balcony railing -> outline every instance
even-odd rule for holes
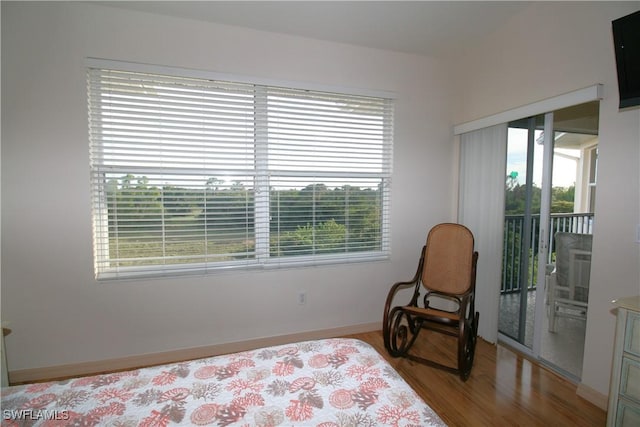
[[[525,240],[523,235],[524,231],[524,215],[506,215],[504,227],[503,258],[501,293],[520,292],[521,261],[521,245]],[[592,234],[594,213],[573,213],[571,214],[551,214],[549,240],[549,252],[547,264],[551,264],[555,257],[555,244],[553,236],[558,232],[568,232],[584,234]],[[529,250],[525,252],[529,258],[526,285],[528,290],[535,290],[537,283],[537,275],[540,215],[532,215],[532,223]]]

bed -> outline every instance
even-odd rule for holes
[[[205,425],[218,426],[308,426],[327,427],[350,426],[439,426],[446,425],[369,343],[354,339],[336,338],[283,345],[190,361],[63,381],[14,386],[2,389],[2,426],[65,426],[69,425],[132,426]]]

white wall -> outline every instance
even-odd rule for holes
[[[454,219],[453,163],[449,77],[443,63],[427,58],[241,29],[78,3],[2,3],[2,320],[9,322],[13,332],[6,340],[10,371],[99,360],[381,321],[384,300],[392,282],[412,277],[427,230],[437,222]],[[394,92],[397,96],[392,197],[392,260],[387,262],[157,280],[99,283],[93,280],[85,64],[86,56],[199,69],[273,79]],[[307,290],[307,305],[297,305],[297,290]]]
[[[618,111],[617,82],[611,28],[612,20],[640,9],[640,2],[612,3],[571,3],[542,2],[531,6],[508,21],[484,41],[452,64],[456,71],[457,95],[455,122],[462,123],[599,83],[604,84],[604,96],[600,108],[599,157],[592,268],[582,385],[603,395],[608,393],[615,323],[611,299],[640,293],[640,246],[635,241],[636,224],[640,223],[640,109]]]

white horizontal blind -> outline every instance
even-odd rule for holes
[[[276,264],[332,262],[389,255],[389,182],[391,174],[392,100],[348,95],[128,71],[90,68],[88,73],[92,193],[96,276],[100,279],[200,272],[220,268],[265,266]]]
[[[375,256],[388,249],[388,187],[391,171],[391,165],[392,105],[390,100],[279,88],[267,88],[267,121],[269,154],[271,235],[270,246],[272,256],[298,256],[303,260],[309,256],[336,254],[341,257],[350,255]]]

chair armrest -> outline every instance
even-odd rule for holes
[[[414,280],[408,281],[403,281],[395,283],[391,288],[387,296],[385,307],[385,312],[384,310],[385,316],[389,312],[392,303],[396,293],[401,289],[417,285],[418,281],[418,278],[414,278]],[[414,291],[414,296],[409,303],[410,304],[417,298]]]
[[[422,271],[424,264],[425,253],[426,249],[426,244],[422,249],[418,267],[412,279],[408,281],[404,281],[396,282],[391,288],[388,294],[385,306],[385,318],[390,308],[391,303],[395,295],[400,288],[407,287],[411,285],[415,285],[419,282]],[[415,291],[414,295],[410,304],[414,303],[418,299]]]
[[[555,272],[556,268],[556,265],[554,264],[547,264],[545,269],[545,273],[546,275],[550,275],[551,273]]]

